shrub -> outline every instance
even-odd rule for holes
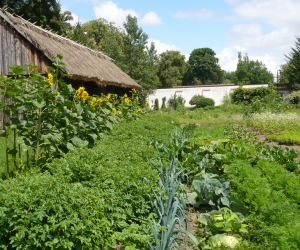
[[[159,110],[159,100],[157,98],[155,99],[154,110],[157,110],[155,111]]]
[[[185,101],[183,97],[181,96],[177,96],[176,93],[172,96],[172,94],[170,98],[168,101],[168,106],[172,107],[173,109],[177,110],[177,109],[180,104],[184,105],[185,103]]]
[[[166,108],[166,97],[163,97],[162,100],[162,108],[161,106],[162,109]]]
[[[179,106],[177,108],[176,113],[179,115],[184,115],[186,113],[186,109],[184,105],[183,104],[179,104]]]
[[[214,106],[215,104],[214,100],[210,98],[208,98],[202,97],[204,98],[200,98],[197,103],[197,105],[196,103],[197,108],[203,108],[209,106]]]
[[[198,101],[202,98],[205,98],[203,96],[199,95],[194,95],[189,102],[190,105],[197,105]]]

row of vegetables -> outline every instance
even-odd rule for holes
[[[177,196],[170,196],[168,192],[160,196],[160,202],[153,201],[154,206],[160,216],[162,213],[156,206],[164,202],[161,197],[167,197],[167,204],[177,204],[180,200],[182,204],[176,211],[180,211],[180,215],[174,211],[162,210],[166,213],[174,214],[173,221],[163,225],[171,233],[174,228],[174,223],[178,220],[176,228],[188,230],[186,222],[187,218],[181,214],[181,211],[190,205],[195,211],[204,210],[209,211],[206,213],[202,213],[198,216],[199,230],[197,234],[197,239],[191,237],[192,241],[202,249],[251,249],[256,247],[261,250],[264,242],[257,242],[253,245],[253,241],[257,241],[253,237],[249,236],[255,234],[247,232],[252,229],[248,218],[253,218],[253,215],[258,216],[252,206],[250,202],[243,198],[242,195],[233,190],[228,177],[232,172],[229,166],[237,161],[254,166],[259,165],[264,161],[283,166],[286,172],[296,176],[299,172],[299,163],[293,160],[297,155],[294,149],[282,149],[280,146],[274,145],[270,148],[259,142],[255,135],[247,130],[247,128],[235,126],[228,126],[224,128],[224,137],[229,139],[210,140],[206,140],[198,144],[190,141],[193,136],[195,125],[188,125],[183,128],[179,128],[174,131],[169,142],[152,141],[150,144],[157,150],[163,162],[172,162],[171,168],[160,168],[159,172],[160,177],[164,180],[161,175],[174,170],[177,174],[174,180],[177,186],[184,184],[189,187],[190,193],[185,193],[185,188],[177,189]],[[172,249],[173,246],[180,250],[180,245],[171,245],[153,249]],[[153,231],[155,239],[161,239],[161,243],[167,240],[158,237],[156,227]],[[164,186],[159,190],[171,190]],[[183,233],[179,229],[173,233]],[[184,241],[183,244],[189,244],[191,241]],[[181,183],[177,184],[179,174]],[[173,237],[172,242],[179,237]],[[153,190],[154,197],[158,197]],[[185,224],[181,222],[183,217]],[[184,234],[190,236],[189,232]],[[174,167],[174,162],[178,163]]]

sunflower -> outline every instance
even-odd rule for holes
[[[83,91],[82,96],[82,100],[85,101],[89,96],[89,94],[85,91]]]
[[[116,114],[117,111],[114,107],[112,110],[112,114]]]
[[[84,87],[80,87],[78,90],[77,97],[79,100],[81,98],[83,93],[85,89]]]
[[[49,73],[48,76],[48,82],[51,87],[53,84],[53,77],[51,73]]]
[[[141,109],[140,109],[136,111],[136,114],[139,114],[141,111]]]
[[[96,100],[96,98],[94,96],[91,102],[91,105],[89,106],[93,107]]]

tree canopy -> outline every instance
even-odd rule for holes
[[[286,74],[287,72],[289,82],[290,82],[296,85],[296,90],[300,89],[300,37],[296,37],[295,47],[293,48],[292,46],[291,50],[293,50],[287,55],[285,55],[288,60],[288,66],[286,69]]]
[[[71,26],[68,21],[73,20],[71,12],[67,11],[61,14],[61,7],[60,2],[56,0],[39,1],[33,0],[7,0],[7,6],[9,7],[8,11],[9,11],[23,17],[24,19],[29,20],[37,25],[50,30],[50,29],[61,34],[65,35],[67,31]],[[0,0],[0,6],[1,8],[6,5],[6,0]]]
[[[179,51],[167,51],[160,54],[160,58],[158,64],[158,75],[160,82],[160,86],[166,88],[174,86],[178,86],[182,85],[185,72],[186,72],[186,67],[185,56],[181,55]]]
[[[243,57],[242,56],[240,51],[238,54],[238,58],[237,71],[236,69],[235,75],[237,78],[238,84],[255,84],[273,82],[273,74],[267,69],[266,65],[261,62],[257,60],[256,61],[250,60],[247,54]]]
[[[208,48],[200,48],[193,50],[192,53],[191,52],[188,62],[191,65],[192,69],[193,76],[201,80],[201,81],[204,85],[206,81],[213,78],[217,74],[220,69],[219,65],[218,64],[219,60],[216,56],[216,54],[212,49]]]

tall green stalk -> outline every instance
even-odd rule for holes
[[[38,129],[37,140],[37,142],[35,154],[35,166],[37,166],[39,155],[39,145],[41,133],[41,124],[42,112],[42,108],[40,108],[39,111]]]
[[[3,125],[5,133],[5,144],[6,160],[6,164],[7,174],[9,177],[9,170],[8,153],[8,131],[6,125],[6,114],[3,112]],[[6,90],[4,93],[4,107],[3,111],[4,111],[5,111],[6,107],[6,99],[5,94]]]

